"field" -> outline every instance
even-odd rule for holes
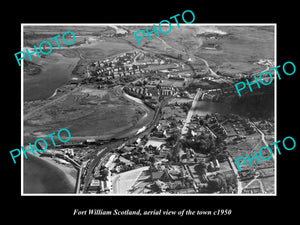
[[[182,26],[179,28],[173,25],[171,33],[160,35],[161,40],[155,37],[155,34],[152,34],[153,37],[151,41],[145,36],[141,41],[143,48],[165,53],[172,54],[176,57],[180,54],[204,58],[215,72],[219,71],[221,74],[228,75],[233,75],[237,73],[256,74],[267,68],[264,66],[253,64],[262,58],[274,59],[274,28],[271,26],[221,26],[217,27],[213,26]],[[206,39],[202,37],[197,37],[197,34],[211,31],[213,30],[227,33],[227,35],[221,38],[211,39]],[[207,44],[207,42],[221,46],[216,50],[206,50],[201,46]],[[166,41],[166,45],[164,44],[162,40]],[[132,42],[136,42],[135,38]]]
[[[262,27],[256,26],[249,27],[239,26],[232,26],[230,27],[224,26],[217,28],[226,32],[231,35],[215,41],[222,46],[222,50],[215,52],[211,55],[211,51],[199,51],[195,54],[206,59],[215,69],[221,73],[232,74],[239,72],[240,73],[255,74],[262,71],[266,68],[265,66],[253,65],[253,63],[263,58],[274,59],[274,31],[272,27],[266,27],[269,29],[262,29]]]
[[[143,106],[116,94],[113,90],[101,90],[90,88],[82,88],[68,95],[67,95],[59,100],[54,104],[47,106],[35,113],[24,122],[25,128],[25,135],[29,136],[42,135],[46,135],[62,128],[66,128],[70,130],[72,137],[80,136],[84,137],[89,136],[107,138],[115,135],[121,133],[126,130],[131,129],[144,123],[151,119],[152,112]],[[144,118],[147,113],[148,117]]]
[[[251,158],[255,156],[253,152],[254,151],[256,151],[259,156],[259,150],[263,147],[265,146],[261,140],[260,134],[254,134],[252,135],[248,135],[246,139],[246,141],[243,141],[235,145],[230,145],[228,146],[228,150],[231,155],[234,159],[241,157],[245,157],[246,159],[246,154],[248,154],[250,159]],[[255,158],[251,162],[253,166],[252,168],[256,169],[261,169],[267,167],[272,167],[274,166],[274,162],[272,158],[266,161],[261,159],[259,164]],[[241,170],[247,169],[251,168],[247,160],[246,163],[240,166]],[[262,153],[265,158],[268,158],[270,154],[266,149]],[[241,159],[238,161],[240,162],[243,160]]]
[[[114,41],[99,41],[101,42],[96,42],[92,44],[85,48],[80,48],[81,53],[83,58],[93,59],[97,59],[100,60],[110,56],[114,55],[128,51],[133,50],[133,48],[127,44]]]
[[[159,53],[170,55],[176,58],[181,54],[184,59],[193,58],[193,67],[203,65],[203,62],[196,57],[200,57],[206,60],[214,71],[224,75],[234,76],[235,73],[256,74],[267,68],[265,66],[254,64],[260,59],[274,59],[274,28],[270,26],[200,26],[196,24],[195,26],[181,26],[179,29],[174,23],[171,32],[167,34],[160,34],[159,39],[154,32],[150,41],[147,35],[144,38],[140,39],[141,45],[138,44],[132,32],[140,30],[144,30],[145,26],[122,26],[131,33],[124,37],[103,38],[99,35],[110,35],[116,32],[112,27],[104,26],[25,26],[25,46],[32,46],[58,34],[62,34],[68,30],[72,31],[76,36],[76,42],[73,44],[80,46],[80,51],[76,52],[77,48],[70,47],[59,52],[67,57],[80,57],[79,66],[81,64],[86,65],[85,60],[100,60],[108,56],[142,47],[144,50]],[[210,39],[197,36],[199,34],[210,31],[225,32],[227,35],[221,38]],[[209,44],[218,45],[217,50],[208,50],[202,47]],[[52,39],[51,43],[56,47],[56,42]],[[76,74],[84,72],[80,69]],[[151,31],[154,27],[147,26]],[[67,47],[63,42],[62,47]]]

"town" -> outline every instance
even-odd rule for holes
[[[208,69],[200,68],[192,74],[187,62],[182,61],[169,57],[142,51],[131,51],[103,60],[95,61],[87,66],[86,72],[83,77],[74,78],[65,86],[57,91],[56,98],[77,86],[82,85],[99,89],[121,87],[121,91],[128,96],[138,99],[156,112],[155,122],[138,131],[134,137],[121,139],[107,140],[100,140],[93,138],[74,144],[63,144],[41,153],[39,157],[47,157],[56,158],[57,162],[65,165],[74,166],[78,171],[78,177],[76,185],[76,193],[106,194],[184,194],[207,193],[271,193],[274,187],[264,188],[274,175],[273,160],[258,165],[250,168],[245,165],[239,173],[233,159],[245,152],[250,152],[253,146],[257,147],[265,141],[261,136],[262,132],[270,137],[273,136],[274,120],[262,120],[245,118],[232,113],[224,114],[215,113],[203,115],[197,115],[197,102],[221,102],[227,97],[234,94],[233,84],[236,78],[211,76]],[[198,77],[203,83],[207,83],[206,87],[194,89],[192,85],[194,77]]]
[[[253,85],[254,92],[245,88],[241,97],[236,94],[235,83],[247,81],[253,83],[256,75],[275,66],[272,58],[251,57],[245,62],[223,62],[223,56],[227,42],[235,43],[235,38],[240,38],[231,32],[216,31],[209,28],[206,33],[197,32],[191,39],[202,40],[198,48],[203,54],[183,49],[190,49],[188,43],[182,48],[168,36],[153,36],[152,40],[137,46],[131,32],[140,28],[135,26],[113,26],[103,27],[101,32],[93,27],[87,31],[82,28],[77,28],[76,45],[58,50],[54,45],[54,57],[59,52],[70,65],[72,75],[64,85],[58,87],[50,97],[40,100],[25,101],[24,110],[27,143],[56,127],[63,125],[73,133],[70,141],[54,146],[49,145],[46,151],[37,153],[41,159],[52,161],[72,172],[75,194],[110,195],[120,194],[124,195],[163,194],[167,195],[210,194],[236,195],[249,194],[275,194],[275,156],[262,162],[242,163],[237,167],[235,160],[246,156],[253,159],[255,151],[274,142],[274,82],[260,90]],[[26,71],[34,73],[44,69],[25,60]],[[191,32],[189,27],[182,26],[179,32]],[[276,76],[275,72],[265,78],[272,79]],[[216,63],[212,57],[219,54],[223,55],[215,58]],[[267,158],[267,150],[261,156]],[[180,34],[174,29],[174,35]],[[93,49],[99,45],[100,49]],[[45,145],[38,148],[45,149]]]

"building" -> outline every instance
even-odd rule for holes
[[[174,95],[175,93],[175,88],[171,85],[172,86],[164,85],[160,85],[160,95],[165,96]]]

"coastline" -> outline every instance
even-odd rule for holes
[[[72,165],[70,166],[66,166],[55,161],[54,158],[48,157],[40,157],[40,153],[37,153],[36,151],[36,155],[33,155],[31,151],[29,153],[31,157],[37,158],[42,161],[48,164],[62,172],[64,176],[66,181],[69,185],[73,187],[74,191],[75,192],[77,176],[78,176],[78,170],[73,167]],[[31,160],[29,159],[23,159],[26,160]]]
[[[45,161],[46,161],[51,164],[55,167],[56,167],[62,171],[63,171],[68,181],[74,188],[75,191],[76,180],[76,176],[75,178],[74,175],[75,173],[77,177],[77,175],[78,171],[72,166],[65,166],[54,161],[52,158],[48,157],[38,157],[41,159]]]

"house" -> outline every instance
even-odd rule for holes
[[[85,142],[88,144],[92,144],[96,143],[96,139],[87,139]]]

